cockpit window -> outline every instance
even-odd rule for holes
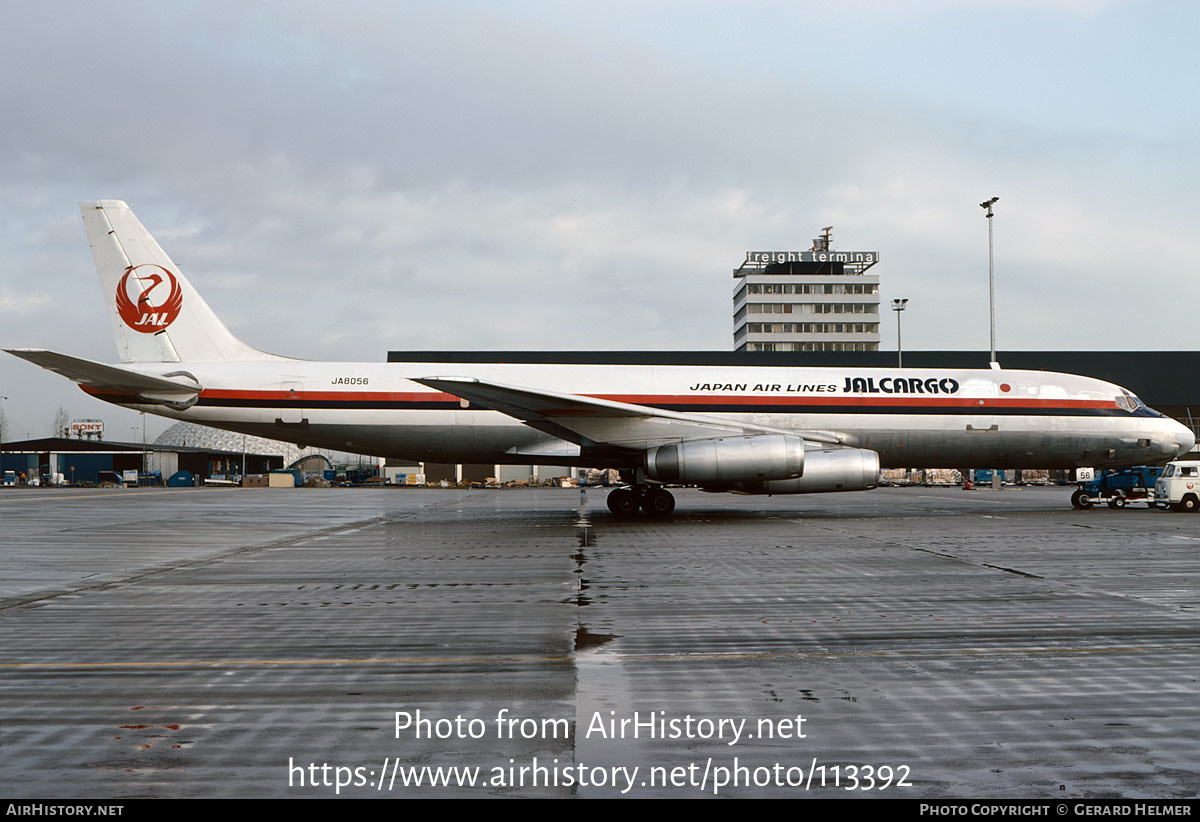
[[[1118,407],[1131,413],[1147,406],[1136,396],[1126,391],[1121,395],[1115,398],[1115,402]]]

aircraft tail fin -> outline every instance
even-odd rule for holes
[[[249,360],[272,359],[276,357],[248,346],[229,331],[124,202],[112,200],[79,203],[112,323],[120,357],[123,362],[159,362]]]

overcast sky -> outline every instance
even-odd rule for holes
[[[832,225],[835,249],[880,251],[881,299],[906,296],[905,349],[987,348],[987,225],[978,203],[996,195],[997,342],[1001,349],[1195,349],[1199,106],[1193,61],[1200,3],[1103,0],[840,0],[836,2],[448,2],[83,2],[6,3],[0,42],[0,347],[44,347],[111,362],[116,354],[76,202],[100,198],[125,199],[236,335],[259,348],[306,358],[380,361],[393,349],[731,349],[731,272],[749,250],[807,249],[822,226]],[[138,416],[90,399],[67,381],[2,354],[0,388],[12,438],[49,435],[56,407],[108,422],[108,439],[129,439]],[[895,347],[894,317],[884,308],[884,348]]]

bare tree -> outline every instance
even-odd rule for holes
[[[60,405],[55,415],[53,428],[52,437],[69,437],[70,415],[65,407]]]

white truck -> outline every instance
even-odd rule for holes
[[[1200,461],[1175,461],[1168,464],[1156,480],[1154,496],[1155,504],[1169,506],[1175,511],[1192,512],[1200,511]]]

